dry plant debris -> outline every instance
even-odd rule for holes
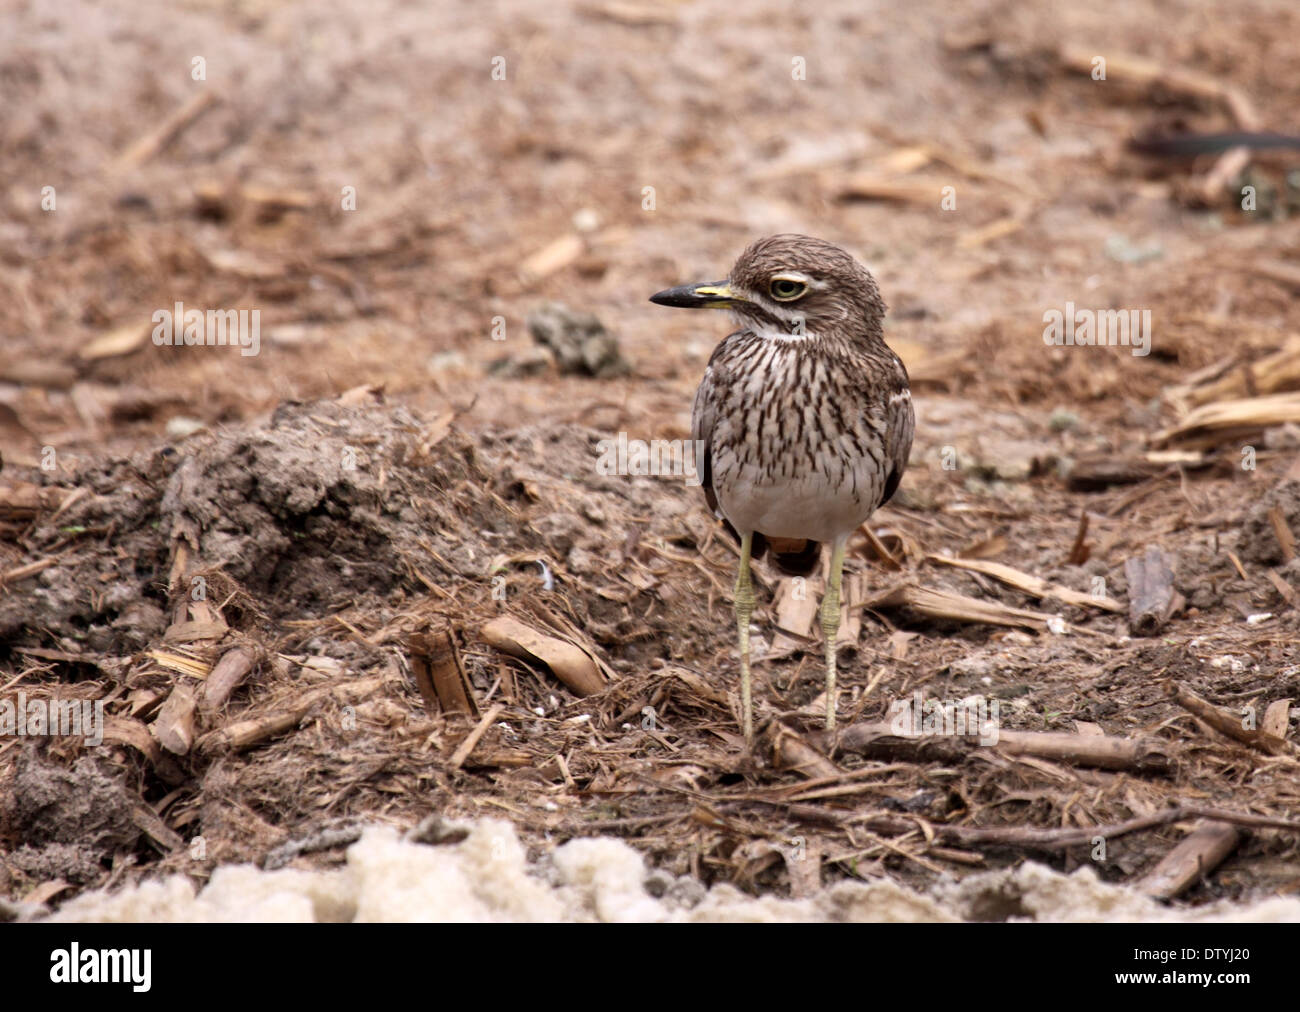
[[[378,2],[336,11],[324,36],[306,4],[236,18],[198,5],[153,12],[30,4],[6,12],[6,202],[0,237],[0,701],[103,703],[103,746],[66,736],[0,734],[0,898],[56,906],[86,890],[179,872],[200,883],[234,860],[329,868],[361,823],[508,819],[533,853],[588,835],[625,838],[662,872],[762,893],[805,894],[847,878],[916,886],[984,870],[1012,875],[1026,854],[1195,905],[1297,891],[1295,701],[1300,695],[1300,374],[1295,153],[1237,145],[1178,160],[1139,142],[1294,128],[1300,76],[1281,41],[1300,33],[1293,6],[1216,2],[1175,35],[1149,0],[1076,9],[1067,25],[1035,5],[1001,4],[960,15],[929,2],[863,12],[847,0],[795,20],[723,3],[506,5],[512,33],[529,39],[504,88],[482,89],[482,13]],[[597,470],[602,440],[688,436],[689,400],[716,334],[645,316],[647,294],[730,255],[746,238],[799,227],[844,244],[872,265],[892,306],[886,337],[907,361],[918,411],[917,445],[899,496],[853,541],[840,640],[845,738],[818,738],[816,595],[760,570],[756,681],[766,735],[756,757],[738,749],[730,605],[733,547],[682,483]],[[263,355],[154,346],[150,314],[180,294],[194,307],[263,307]],[[1043,346],[1043,314],[1069,298],[1079,306],[1149,308],[1158,325],[1150,349]],[[999,703],[999,744],[949,734],[893,735],[891,706],[924,701]],[[203,85],[158,68],[159,38],[184,52],[218,36],[234,39],[224,80]],[[547,331],[549,352],[528,333],[528,313],[559,302],[572,310]],[[761,54],[815,51],[803,82]],[[283,74],[282,39],[311,36],[298,74]],[[726,19],[732,44],[720,50],[692,26]],[[34,198],[55,165],[59,210],[47,213]],[[1258,213],[1241,207],[1245,185],[1259,189]],[[357,212],[340,207],[343,186],[357,186]]]

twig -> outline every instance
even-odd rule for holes
[[[1284,563],[1288,563],[1296,558],[1295,545],[1295,539],[1287,524],[1280,507],[1274,506],[1269,510],[1268,517],[1281,550]]]
[[[839,749],[876,758],[908,758],[914,761],[936,760],[946,762],[958,761],[983,747],[995,747],[1004,754],[1036,756],[1069,764],[1106,769],[1123,769],[1146,773],[1166,773],[1172,767],[1172,757],[1166,744],[1155,738],[1128,738],[1048,732],[998,730],[996,741],[982,742],[978,731],[966,735],[950,734],[899,735],[889,721],[851,725],[841,732],[838,743]]]
[[[1204,723],[1227,737],[1273,755],[1296,755],[1299,750],[1290,742],[1258,729],[1250,729],[1243,727],[1240,717],[1217,707],[1188,690],[1171,681],[1166,684],[1166,688],[1173,700]]]
[[[459,769],[471,753],[489,727],[497,720],[503,709],[502,703],[493,705],[480,719],[477,725],[457,748],[449,761],[448,768],[454,770]]]
[[[1134,832],[1159,827],[1192,818],[1203,818],[1237,825],[1288,830],[1300,833],[1300,820],[1290,820],[1229,811],[1200,805],[1179,805],[1161,812],[1116,823],[1087,827],[1048,828],[1015,826],[986,828],[936,825],[932,827],[937,838],[943,841],[973,846],[1021,846],[1035,849],[1052,850],[1090,843],[1097,837],[1112,839]],[[898,832],[910,831],[915,828],[915,820],[878,812],[865,818],[865,823]]]
[[[218,101],[217,95],[212,90],[204,90],[195,95],[177,109],[165,120],[139,139],[115,160],[114,169],[120,170],[137,168],[153,158]]]

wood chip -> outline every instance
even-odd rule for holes
[[[432,634],[414,634],[407,640],[413,674],[427,711],[432,714],[438,712],[475,714],[479,712],[473,689],[461,663],[453,632],[449,628]]]
[[[834,763],[819,752],[789,728],[776,724],[773,730],[771,743],[772,764],[779,769],[789,769],[811,779],[816,779],[839,776],[842,772]]]
[[[820,583],[810,578],[794,577],[781,577],[777,582],[773,603],[774,621],[777,628],[802,640],[811,639],[819,610]]]
[[[1300,392],[1288,392],[1263,396],[1209,403],[1193,409],[1178,423],[1151,436],[1152,446],[1166,446],[1176,443],[1184,447],[1208,449],[1219,446],[1258,441],[1266,428],[1300,422]]]
[[[835,197],[841,200],[859,200],[939,206],[945,182],[938,180],[900,180],[871,175],[857,175],[832,185]]]
[[[585,250],[585,244],[581,236],[576,233],[561,236],[524,260],[520,268],[520,272],[525,282],[535,282],[559,271],[577,261]]]
[[[1291,586],[1275,569],[1269,568],[1266,572],[1267,577],[1277,590],[1287,604],[1294,607],[1296,603],[1296,592]]]
[[[1275,393],[1300,388],[1300,337],[1288,340],[1281,349],[1251,362],[1240,363],[1227,370],[1219,369],[1198,382],[1190,378],[1184,385],[1173,387],[1166,391],[1165,397],[1171,404],[1192,407],[1214,402]],[[1265,265],[1252,263],[1252,272],[1269,276]],[[1291,266],[1290,271],[1300,277],[1300,272]]]
[[[285,708],[242,719],[210,732],[198,738],[197,747],[202,752],[216,751],[224,748],[246,748],[260,743],[296,727],[316,705],[330,698],[349,705],[359,703],[381,688],[388,679],[384,676],[335,683],[307,690]]]
[[[630,27],[642,27],[660,25],[671,25],[677,23],[677,12],[657,5],[627,2],[623,0],[604,0],[604,2],[583,3],[577,10],[585,16],[607,20]]]
[[[151,329],[145,325],[137,323],[117,328],[88,342],[79,352],[79,357],[86,361],[92,361],[129,354],[145,346],[150,337]]]
[[[1284,563],[1288,563],[1296,559],[1295,544],[1295,538],[1288,526],[1285,518],[1280,507],[1274,506],[1268,511],[1268,517],[1282,553]]]
[[[1266,709],[1264,717],[1260,725],[1260,732],[1284,740],[1288,739],[1290,727],[1290,710],[1292,699],[1288,698],[1272,701]]]
[[[1089,523],[1089,516],[1086,510],[1080,512],[1080,520],[1076,535],[1066,559],[1066,564],[1080,566],[1086,563],[1090,555],[1090,549],[1086,542]]]
[[[1164,856],[1136,885],[1140,891],[1154,898],[1167,901],[1178,896],[1204,878],[1235,849],[1242,836],[1236,827],[1227,823],[1203,820],[1197,823],[1195,830]]]
[[[147,726],[139,720],[120,717],[107,717],[104,722],[103,738],[105,742],[112,742],[130,745],[155,764],[161,756],[161,750],[157,740],[150,734]]]
[[[212,669],[204,684],[200,704],[200,711],[206,717],[210,717],[223,708],[230,696],[250,672],[257,661],[257,652],[249,647],[240,646],[227,651]]]
[[[596,663],[583,649],[573,643],[539,631],[510,616],[502,615],[480,627],[480,636],[487,643],[516,657],[549,668],[564,685],[581,697],[602,691],[605,687],[605,680]]]
[[[23,903],[38,906],[44,906],[55,896],[71,887],[70,883],[60,878],[56,878],[39,884],[27,893],[23,899]]]
[[[49,557],[38,561],[13,568],[0,574],[0,586],[18,582],[28,578],[56,564],[58,560],[54,557]]]
[[[159,650],[147,651],[148,656],[161,666],[179,673],[202,680],[207,677],[211,669],[210,665],[196,658],[174,652]]]
[[[183,644],[207,640],[216,641],[223,637],[230,629],[220,617],[214,620],[173,622],[164,633],[164,642]]]
[[[1024,224],[1024,216],[1020,212],[996,220],[984,226],[965,233],[959,237],[956,244],[958,248],[967,249],[979,247],[1013,234],[1021,229]]]
[[[896,630],[890,634],[887,642],[891,658],[898,661],[904,660],[907,655],[911,641],[920,635],[916,633],[900,630]]]
[[[1128,558],[1125,563],[1125,571],[1129,586],[1129,629],[1136,636],[1151,636],[1159,632],[1173,614],[1182,607],[1184,600],[1173,584],[1174,573],[1171,558],[1159,548],[1152,546],[1143,556]]]
[[[151,807],[142,803],[134,807],[132,813],[132,822],[154,841],[164,853],[177,851],[183,849],[185,845],[184,839],[164,822]]]
[[[785,863],[790,882],[791,899],[803,899],[817,895],[822,887],[822,871],[823,850],[819,837],[801,838],[780,848],[779,852]]]
[[[164,749],[176,755],[184,755],[188,753],[195,739],[195,713],[198,705],[195,693],[186,684],[176,684],[149,727]]]

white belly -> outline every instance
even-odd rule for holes
[[[756,531],[776,538],[806,538],[824,542],[830,542],[853,531],[870,516],[875,501],[853,493],[851,482],[834,488],[829,487],[823,475],[813,475],[798,479],[790,479],[777,484],[756,484],[742,478],[728,485],[725,492],[718,488],[718,505],[724,516],[739,532]],[[867,492],[862,484],[858,484],[859,493]]]

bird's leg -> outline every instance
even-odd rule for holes
[[[821,609],[821,625],[826,639],[826,731],[834,731],[836,716],[836,673],[837,662],[836,639],[840,622],[841,578],[847,538],[838,538],[834,543],[831,556],[829,578]]]
[[[747,751],[753,751],[753,740],[752,696],[750,664],[750,621],[754,607],[754,597],[750,574],[750,565],[752,542],[752,533],[745,533],[742,538],[738,575],[734,592],[734,605],[738,628],[741,676],[742,716],[743,732]]]

